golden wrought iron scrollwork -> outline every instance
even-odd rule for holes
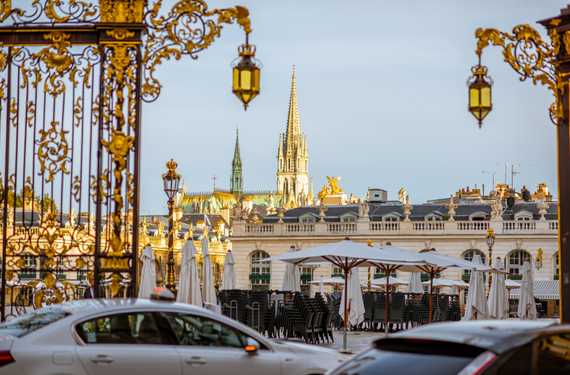
[[[208,4],[203,0],[180,0],[174,5],[166,16],[160,15],[162,0],[157,0],[150,6],[145,16],[146,36],[143,55],[144,74],[142,92],[143,100],[149,102],[156,100],[160,94],[161,86],[155,75],[157,66],[166,60],[174,59],[178,60],[185,55],[195,59],[198,53],[209,47],[220,34],[224,24],[230,24],[237,22],[247,33],[251,32],[251,26],[248,9],[240,6],[224,9],[208,9]]]
[[[6,4],[0,5],[0,23],[11,16],[15,23],[32,23],[45,20],[55,23],[92,22],[99,18],[98,7],[89,1],[81,0],[33,0],[28,8],[24,9],[11,7],[11,0],[2,0]]]
[[[549,110],[552,121],[556,123],[558,118],[563,118],[564,114],[559,101],[561,96],[562,88],[559,84],[560,80],[555,70],[555,61],[560,49],[560,38],[553,28],[549,31],[550,43],[544,40],[538,31],[529,25],[523,24],[514,27],[512,33],[508,33],[492,28],[480,28],[476,30],[477,45],[476,52],[480,57],[485,48],[490,45],[501,47],[504,59],[519,75],[521,82],[530,79],[534,85],[539,83],[547,87],[555,97],[555,101],[551,106]]]
[[[4,0],[0,2],[0,22],[1,22],[8,18],[10,15],[12,11],[12,7],[11,0]]]
[[[48,130],[39,130],[40,136],[38,143],[38,148],[37,155],[39,163],[40,171],[39,173],[45,177],[46,182],[51,182],[58,173],[69,174],[69,165],[70,161],[69,154],[69,148],[66,136],[69,132],[60,127],[58,121],[52,121]]]
[[[101,22],[118,23],[141,23],[143,18],[145,1],[143,0],[100,0],[100,4]]]

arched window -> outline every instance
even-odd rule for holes
[[[442,217],[436,214],[431,213],[427,215],[424,217],[425,221],[442,221]]]
[[[469,216],[469,220],[472,221],[483,221],[487,220],[487,215],[485,212],[479,211],[474,213],[473,213]]]
[[[305,267],[301,267],[300,270],[301,287],[301,291],[307,293],[309,292],[310,283],[314,278],[314,271],[315,267],[313,266],[309,266]]]
[[[509,274],[509,278],[514,279],[520,279],[522,276],[522,267],[525,261],[531,261],[531,255],[525,250],[518,249],[510,252],[506,259],[507,261],[506,268]]]
[[[531,212],[525,211],[520,211],[514,215],[514,219],[517,221],[529,221],[533,220],[533,215]]]
[[[250,265],[250,274],[251,288],[254,290],[268,290],[270,283],[271,268],[270,255],[266,252],[262,250],[256,250],[251,254],[250,258],[251,262]]]
[[[398,222],[399,220],[399,216],[396,214],[391,213],[393,214],[388,214],[383,216],[382,219],[382,221],[387,222]]]
[[[333,265],[331,273],[331,277],[339,277],[344,278],[344,273],[342,269],[338,267],[334,267]]]
[[[472,261],[475,254],[479,255],[483,264],[487,264],[487,259],[485,253],[484,254],[481,250],[475,249],[468,249],[462,254],[463,258],[464,259],[468,261]],[[464,270],[463,273],[462,277],[463,281],[469,283],[470,276],[471,272],[470,270]]]
[[[38,257],[36,256],[27,254],[22,257],[23,258],[24,266],[25,270],[21,271],[19,277],[22,279],[35,279],[36,277],[36,271],[38,267]]]
[[[352,214],[346,214],[340,217],[341,221],[341,222],[345,223],[349,223],[356,222],[356,216]]]
[[[560,271],[559,260],[559,253],[558,251],[553,254],[554,276],[553,279],[555,280],[559,280]]]

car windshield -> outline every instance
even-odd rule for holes
[[[357,356],[337,370],[334,374],[353,375],[357,374],[361,375],[384,374],[415,375],[436,374],[441,375],[456,374],[464,368],[478,355],[485,350],[475,347],[461,344],[432,341],[428,342],[413,340],[392,339],[390,340],[380,340],[376,342],[375,347]]]
[[[17,337],[21,337],[26,335],[65,317],[71,314],[70,312],[59,306],[49,306],[34,311],[21,316],[4,323],[0,324],[0,335],[9,335]]]

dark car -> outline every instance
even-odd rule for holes
[[[570,374],[570,325],[560,325],[553,321],[470,321],[432,324],[392,335],[375,341],[371,348],[357,355],[352,359],[328,374],[333,375],[378,375],[382,374],[399,375],[449,375],[453,374],[466,375],[515,375],[534,374],[547,375]]]

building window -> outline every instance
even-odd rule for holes
[[[397,222],[399,221],[399,217],[395,215],[387,215],[382,217],[382,221],[389,222]]]
[[[506,267],[509,274],[509,278],[517,280],[522,278],[522,267],[525,261],[531,261],[531,255],[527,251],[518,249],[520,250],[514,250],[508,255],[507,259],[507,263]]]
[[[39,257],[32,255],[25,255],[23,256],[24,266],[23,265],[24,270],[20,273],[20,278],[25,279],[35,279],[36,277],[37,263],[37,258]]]
[[[468,249],[470,250],[466,250],[463,254],[463,259],[471,262],[473,259],[474,255],[479,255],[483,264],[487,264],[487,261],[485,253],[484,254],[481,250],[475,249]],[[471,271],[469,270],[464,270],[462,276],[463,281],[469,283]]]
[[[483,212],[478,212],[471,214],[469,218],[472,221],[486,221],[487,219],[487,214]]]
[[[308,285],[311,280],[312,282],[313,278],[314,267],[301,267],[300,271],[301,275],[300,274],[301,280],[301,285]]]
[[[250,277],[251,286],[253,290],[268,290],[270,283],[271,267],[270,256],[267,252],[260,250],[256,250],[251,254]]]
[[[346,223],[352,223],[356,221],[356,217],[352,215],[346,215],[342,217],[341,218],[341,222]]]
[[[331,277],[339,277],[344,279],[344,273],[342,269],[338,267],[333,267]]]
[[[300,217],[300,222],[303,223],[315,223],[315,217],[311,215],[308,215]]]
[[[437,215],[432,214],[425,217],[426,222],[427,221],[441,221],[442,219],[441,217]]]
[[[554,275],[553,279],[555,280],[559,280],[560,269],[559,262],[559,253],[558,251],[553,254],[554,271]]]
[[[529,221],[533,220],[533,214],[527,211],[522,211],[515,214],[515,220],[518,221]]]

